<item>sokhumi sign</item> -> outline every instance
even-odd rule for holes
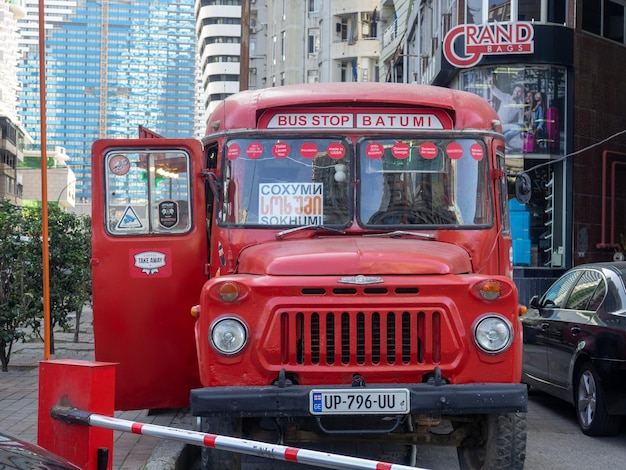
[[[444,39],[443,48],[444,55],[450,64],[459,68],[467,68],[475,65],[486,55],[521,54],[529,54],[534,53],[534,27],[532,23],[526,22],[517,22],[513,23],[490,23],[482,25],[468,24],[459,25],[450,30]],[[455,45],[460,46],[459,50],[455,50]]]

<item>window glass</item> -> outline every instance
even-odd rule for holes
[[[491,22],[506,22],[511,21],[511,0],[489,0],[488,21]]]
[[[544,295],[541,301],[541,306],[545,308],[561,308],[563,307],[568,294],[579,276],[580,276],[580,271],[570,271],[558,280],[552,286]]]
[[[162,151],[150,153],[116,150],[108,153],[105,159],[106,187],[106,227],[110,234],[124,236],[156,233],[171,234],[187,232],[191,229],[190,213],[189,163],[190,159],[188,154],[181,151]]]
[[[626,4],[623,0],[583,0],[582,5],[582,21],[581,26],[582,30],[586,31],[623,44],[625,39],[624,34],[625,27],[624,20]]]
[[[347,225],[351,220],[350,201],[352,149],[349,142],[337,139],[306,137],[308,138],[284,138],[233,139],[228,142],[225,149],[225,182],[223,190],[223,206],[218,218],[221,223],[240,225],[276,226],[328,225],[332,224]]]
[[[570,295],[566,305],[566,309],[581,310],[587,310],[588,305],[602,280],[602,276],[599,272],[592,270],[585,270],[578,279]]]
[[[527,0],[525,1],[518,1],[518,20],[521,21],[537,22],[541,21],[541,0]]]
[[[479,95],[488,101],[498,112],[506,139],[507,155],[531,156],[555,154],[563,155],[564,149],[566,82],[566,69],[562,67],[511,65],[502,65],[494,67],[481,67],[462,72],[461,77],[461,88]]]
[[[603,37],[616,41],[620,43],[624,43],[624,5],[609,0],[605,0],[604,15],[603,22],[604,26],[603,31]]]
[[[360,176],[358,190],[359,221],[365,225],[484,225],[492,223],[491,196],[489,187],[486,150],[480,141],[473,139],[408,139],[363,139],[358,146]]]
[[[607,285],[606,281],[603,277],[598,284],[593,294],[587,307],[588,310],[592,311],[596,311],[600,306],[605,297],[607,290]]]
[[[514,265],[536,267],[562,267],[565,261],[562,254],[565,236],[564,223],[565,192],[563,188],[565,178],[562,163],[551,163],[555,155],[564,155],[567,79],[566,68],[553,66],[528,66],[521,64],[480,67],[461,72],[461,89],[480,95],[491,103],[499,114],[506,143],[506,170],[511,213],[511,223],[514,257]],[[520,179],[515,179],[521,172],[530,177],[524,187],[522,202],[517,200]]]

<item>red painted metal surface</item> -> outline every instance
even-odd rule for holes
[[[357,273],[364,275],[374,275],[391,274],[397,275],[418,274],[460,274],[472,271],[471,261],[468,252],[453,244],[430,240],[391,240],[387,238],[367,238],[359,237],[343,238],[339,244],[337,238],[329,237],[303,240],[270,242],[245,248],[241,253],[238,271],[243,274],[249,273],[274,276],[287,275],[345,275]]]
[[[602,156],[602,186],[601,209],[601,241],[596,244],[596,248],[607,249],[605,248],[621,250],[621,241],[616,239],[615,228],[616,196],[616,167],[626,165],[625,161],[618,161],[626,157],[626,153],[610,151],[603,151]],[[611,162],[610,179],[610,186],[606,183],[609,177],[608,161],[610,156],[614,156],[615,160]],[[607,223],[607,201],[608,205],[610,223]],[[607,187],[610,187],[610,198],[607,195]],[[607,238],[607,227],[608,229],[608,241]]]
[[[53,419],[49,411],[54,407],[61,405],[91,410],[95,413],[112,416],[114,411],[115,364],[100,362],[65,360],[40,361],[39,378],[38,434],[38,444],[54,453],[63,457],[83,469],[98,469],[98,448],[104,448],[109,450],[108,470],[112,468],[113,454],[113,432],[103,428],[93,428],[73,425],[66,422]]]
[[[259,90],[251,90],[235,94],[220,103],[212,114],[213,121],[208,123],[207,135],[226,129],[253,129],[257,127],[258,115],[251,110],[265,110],[283,106],[308,106],[312,105],[329,107],[352,104],[366,105],[382,107],[415,107],[417,100],[424,108],[442,109],[454,112],[454,129],[466,129],[501,130],[499,126],[494,125],[493,119],[498,119],[492,107],[484,100],[475,94],[439,87],[386,83],[382,84],[377,82],[339,83],[334,82],[299,85],[291,85]]]
[[[191,140],[147,139],[97,141],[93,147],[93,172],[92,257],[95,354],[98,361],[118,362],[115,397],[117,410],[177,407],[189,406],[189,390],[200,385],[193,333],[194,318],[190,314],[191,307],[197,303],[198,293],[206,280],[205,267],[207,260],[207,235],[205,229],[203,199],[197,195],[193,195],[193,213],[203,221],[188,234],[114,237],[105,230],[105,197],[103,153],[109,148],[135,149],[148,147],[165,142],[172,146],[185,149],[193,156],[191,171],[194,179],[191,183],[196,189],[204,187],[199,177],[202,166],[202,154],[199,142]],[[133,265],[133,256],[138,253],[152,251],[167,253],[168,263],[158,275],[145,275]]]

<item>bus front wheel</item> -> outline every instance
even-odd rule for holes
[[[523,470],[526,452],[526,439],[527,431],[525,413],[498,413],[496,414],[486,415],[480,424],[478,435],[467,439],[457,450],[459,463],[461,470]]]

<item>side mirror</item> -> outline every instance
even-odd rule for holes
[[[539,296],[535,295],[530,299],[530,303],[529,304],[532,308],[537,309],[541,308],[540,307],[539,300]]]
[[[530,178],[527,173],[521,173],[515,176],[515,190],[516,198],[520,203],[525,204],[529,202],[531,198],[532,194],[532,183]]]
[[[211,170],[204,170],[201,175],[207,181],[213,195],[216,201],[220,202],[221,190],[221,183],[218,178],[216,174]]]

